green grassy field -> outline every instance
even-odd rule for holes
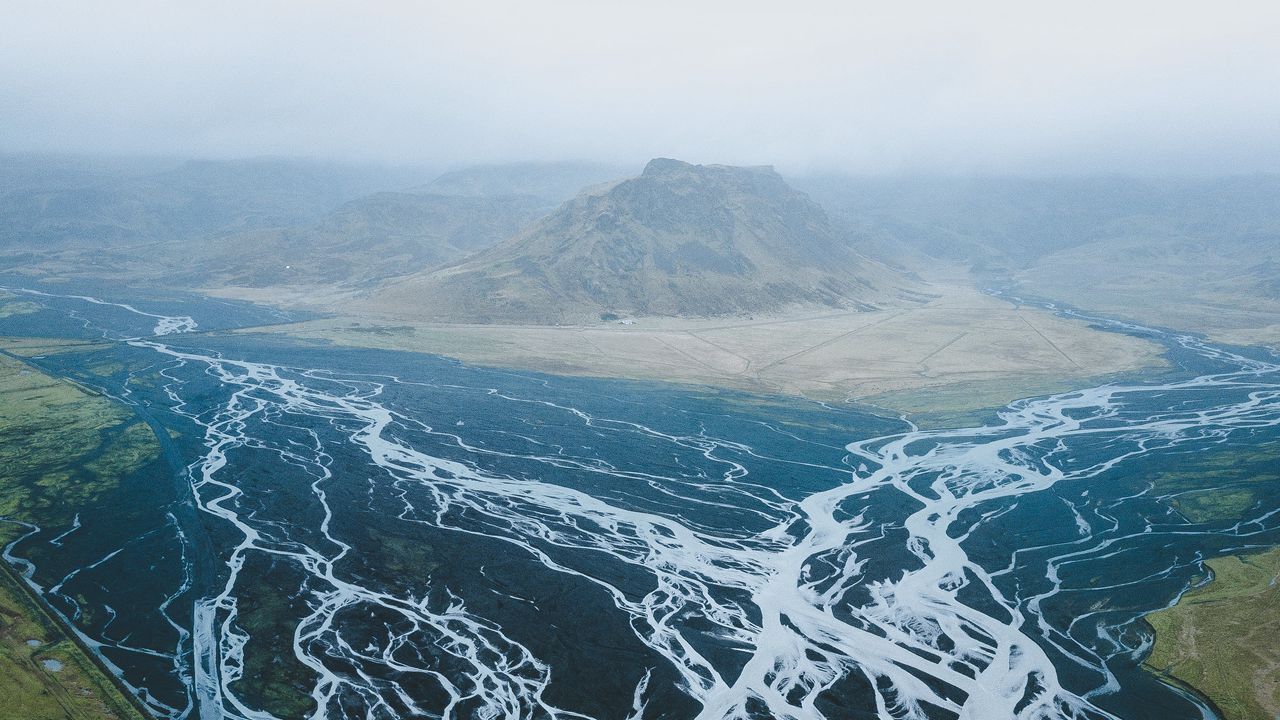
[[[0,565],[0,720],[141,720],[145,717],[123,695],[105,674],[44,610],[34,600],[7,567]]]
[[[0,318],[4,318],[37,312],[42,309],[42,306],[34,302],[19,299],[17,295],[8,291],[0,290]]]
[[[1146,619],[1156,631],[1156,643],[1147,663],[1155,672],[1194,687],[1214,702],[1227,720],[1271,720],[1280,714],[1280,627],[1280,547],[1264,553],[1219,558],[1207,561],[1215,576],[1211,583],[1187,592],[1175,607],[1149,614]]]
[[[112,490],[124,475],[156,457],[160,447],[148,428],[120,407],[69,382],[54,379],[10,357],[0,356],[0,518],[49,527],[67,525],[78,508]],[[42,606],[7,565],[0,563],[0,720],[33,720],[56,719],[89,720],[118,719],[139,720],[143,717],[107,675]],[[0,542],[7,542],[25,531],[16,522],[0,522]]]
[[[1133,476],[1136,481],[1151,483],[1155,494],[1165,497],[1169,505],[1190,521],[1196,523],[1230,522],[1244,519],[1253,511],[1271,501],[1280,478],[1275,459],[1280,452],[1280,443],[1266,442],[1243,447],[1235,446],[1212,452],[1187,454],[1180,457],[1176,469],[1162,468],[1152,472]]]
[[[77,509],[114,487],[124,475],[159,454],[159,445],[147,427],[122,408],[71,383],[47,376],[13,358],[0,357],[0,516],[49,527],[69,522]]]

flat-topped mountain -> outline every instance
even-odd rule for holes
[[[692,164],[670,159],[651,160],[640,176],[589,188],[516,236],[453,266],[407,277],[370,298],[374,306],[431,318],[493,322],[592,322],[615,315],[706,316],[772,312],[800,306],[867,309],[919,301],[918,285],[907,277],[859,254],[833,229],[824,211],[804,194],[792,188],[771,168]]]

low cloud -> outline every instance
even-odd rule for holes
[[[0,32],[0,150],[169,154],[221,157],[270,154],[413,163],[458,163],[572,158],[635,162],[660,154],[700,161],[778,164],[788,169],[864,172],[1207,173],[1280,171],[1280,7],[1270,3],[1085,2],[1081,3],[889,3],[623,2],[338,3],[273,1],[202,3],[137,2],[67,3],[9,0]]]

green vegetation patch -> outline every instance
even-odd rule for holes
[[[1168,503],[1192,523],[1231,522],[1245,519],[1259,502],[1268,503],[1280,487],[1280,475],[1276,471],[1276,459],[1280,454],[1280,444],[1272,442],[1245,446],[1232,446],[1180,455],[1175,469],[1160,468],[1133,476],[1136,481],[1152,484],[1156,493],[1168,497]]]
[[[109,346],[104,342],[50,338],[4,337],[0,339],[0,349],[18,356],[29,357],[58,354],[70,352],[82,352],[102,349]]]
[[[69,526],[75,513],[117,490],[124,478],[159,457],[160,447],[150,428],[124,409],[73,383],[53,378],[13,358],[0,355],[0,518],[52,528]],[[144,718],[81,646],[77,645],[4,564],[0,562],[0,720]],[[10,340],[4,344],[36,355],[84,345],[57,341]],[[0,543],[7,543],[27,531],[19,522],[0,522]]]
[[[0,357],[0,516],[48,527],[68,523],[76,511],[118,486],[122,478],[160,455],[159,444],[150,429],[121,407],[74,384],[45,375],[12,358]]]
[[[1280,715],[1280,643],[1275,642],[1280,630],[1280,547],[1264,553],[1220,558],[1206,561],[1213,573],[1213,582],[1187,592],[1174,607],[1149,614],[1146,619],[1156,632],[1155,647],[1145,663],[1157,673],[1194,687],[1214,702],[1227,720],[1271,720]]]
[[[254,557],[247,562],[245,572],[252,577],[270,578],[270,582],[248,582],[238,586],[237,605],[237,624],[250,636],[244,652],[244,674],[234,685],[254,705],[282,718],[299,718],[311,716],[316,706],[310,694],[316,683],[316,673],[297,659],[293,647],[293,632],[298,622],[310,612],[303,598],[302,585],[306,576],[287,561]]]
[[[6,290],[0,290],[0,318],[12,317],[12,316],[28,314],[40,311],[44,308],[39,304],[31,301],[19,299],[19,296]]]
[[[864,403],[905,413],[921,428],[941,428],[960,427],[985,423],[993,417],[995,411],[1018,399],[1069,391],[1079,387],[1082,381],[1078,378],[1038,376],[1013,376],[994,380],[976,380],[908,390],[886,392],[860,399]]]
[[[1225,490],[1210,489],[1186,495],[1174,500],[1172,504],[1186,517],[1193,522],[1201,523],[1240,518],[1245,512],[1255,504],[1256,496],[1252,490],[1243,489]]]
[[[42,310],[42,306],[37,303],[26,301],[12,300],[0,302],[0,318],[5,318],[20,315],[30,314]]]
[[[143,720],[143,716],[90,659],[32,599],[7,567],[0,566],[0,720]]]

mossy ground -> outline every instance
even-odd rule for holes
[[[114,487],[122,477],[159,455],[159,444],[149,428],[121,407],[74,384],[45,375],[10,357],[0,357],[0,516],[48,527],[68,522],[78,509]]]
[[[5,336],[0,338],[0,348],[7,352],[24,357],[53,354],[86,348],[100,348],[107,347],[106,343],[82,340],[55,338]]]
[[[304,577],[301,572],[287,563],[253,558],[245,568],[256,577],[271,577],[271,583],[245,583],[239,587],[237,596],[238,624],[250,637],[244,656],[244,675],[235,685],[237,692],[243,693],[255,707],[260,707],[278,717],[287,718],[309,717],[316,707],[310,693],[316,682],[316,673],[297,660],[293,646],[293,629],[308,610],[302,598],[301,587]]]
[[[1280,629],[1280,548],[1269,552],[1212,559],[1207,562],[1215,580],[1184,595],[1176,606],[1147,615],[1146,619],[1156,631],[1156,644],[1146,664],[1156,673],[1193,688],[1213,701],[1228,720],[1272,719],[1280,716],[1280,644],[1275,641]],[[1280,443],[1265,442],[1241,446],[1223,446],[1180,454],[1176,466],[1134,476],[1135,482],[1146,484],[1170,506],[1190,522],[1209,525],[1235,523],[1253,516],[1274,503],[1280,482],[1276,459],[1280,454]]]
[[[23,300],[17,295],[11,292],[4,290],[0,290],[0,318],[5,318],[37,312],[43,309],[40,304],[27,300]]]
[[[1151,483],[1156,494],[1167,497],[1168,504],[1193,523],[1233,522],[1244,519],[1255,509],[1273,501],[1280,483],[1280,467],[1276,464],[1280,453],[1280,443],[1267,442],[1243,446],[1231,446],[1184,454],[1179,457],[1176,469],[1163,468],[1145,475],[1134,476],[1137,481]]]
[[[1156,632],[1156,643],[1147,663],[1155,671],[1192,686],[1212,700],[1227,720],[1271,720],[1280,714],[1280,627],[1280,547],[1265,553],[1218,558],[1206,562],[1215,574],[1211,583],[1187,592],[1174,607],[1151,614],[1146,618]]]
[[[88,657],[32,599],[7,568],[0,567],[0,720],[100,720],[111,718],[126,720],[141,720],[144,716],[136,710]]]
[[[47,376],[13,358],[0,356],[0,517],[45,526],[66,524],[78,509],[111,489],[123,476],[156,457],[159,446],[148,428],[116,405],[73,384]],[[8,567],[0,566],[0,720],[143,718],[108,677],[33,598]],[[1,523],[0,542],[7,542],[25,531],[17,523]]]

